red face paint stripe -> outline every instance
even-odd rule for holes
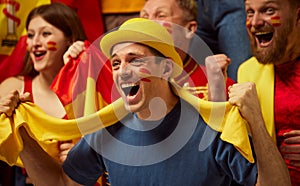
[[[147,82],[151,82],[151,80],[147,78],[141,78],[141,81]]]
[[[55,47],[48,47],[48,50],[52,51],[56,51],[58,49]]]
[[[56,42],[52,41],[47,42],[48,45],[56,45]]]
[[[281,26],[281,23],[273,23],[272,25],[275,27]]]
[[[280,20],[280,16],[274,16],[270,18],[273,20]]]

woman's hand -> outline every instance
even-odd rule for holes
[[[0,99],[0,113],[4,113],[8,116],[11,116],[13,113],[16,107],[18,106],[19,102],[24,101],[30,101],[30,93],[28,93],[28,92],[21,95],[19,93],[17,90],[13,90],[7,95],[1,98]]]

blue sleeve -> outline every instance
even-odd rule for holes
[[[256,163],[251,163],[242,156],[234,147],[234,146],[228,143],[221,140],[220,139],[219,143],[216,148],[216,154],[215,158],[218,164],[223,171],[227,173],[229,177],[230,177],[237,183],[243,185],[247,185],[251,186],[255,185],[257,178],[257,168]]]
[[[63,164],[63,168],[66,174],[75,181],[80,184],[87,185],[94,185],[103,172],[103,163],[101,159],[101,156],[97,154],[91,146],[87,143],[85,138],[82,138],[70,151],[68,154],[67,158]]]

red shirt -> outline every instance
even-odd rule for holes
[[[286,145],[283,141],[284,140],[283,133],[293,130],[300,130],[300,61],[299,59],[296,61],[294,61],[275,66],[275,87],[274,104],[275,126],[277,139],[277,143],[278,147]],[[295,167],[287,160],[284,160],[288,166],[291,175],[292,185],[296,186],[296,185],[300,186],[300,169]]]

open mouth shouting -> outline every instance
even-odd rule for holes
[[[259,32],[255,33],[255,35],[256,41],[258,46],[264,48],[262,47],[267,47],[272,43],[273,33],[274,32]]]
[[[126,84],[122,84],[122,89],[125,95],[128,96],[133,96],[137,93],[139,89],[139,85],[134,83],[130,83]]]
[[[140,93],[140,85],[137,81],[136,83],[123,83],[121,84],[121,88],[123,92],[124,96],[125,96],[128,103],[134,103],[138,101]]]

